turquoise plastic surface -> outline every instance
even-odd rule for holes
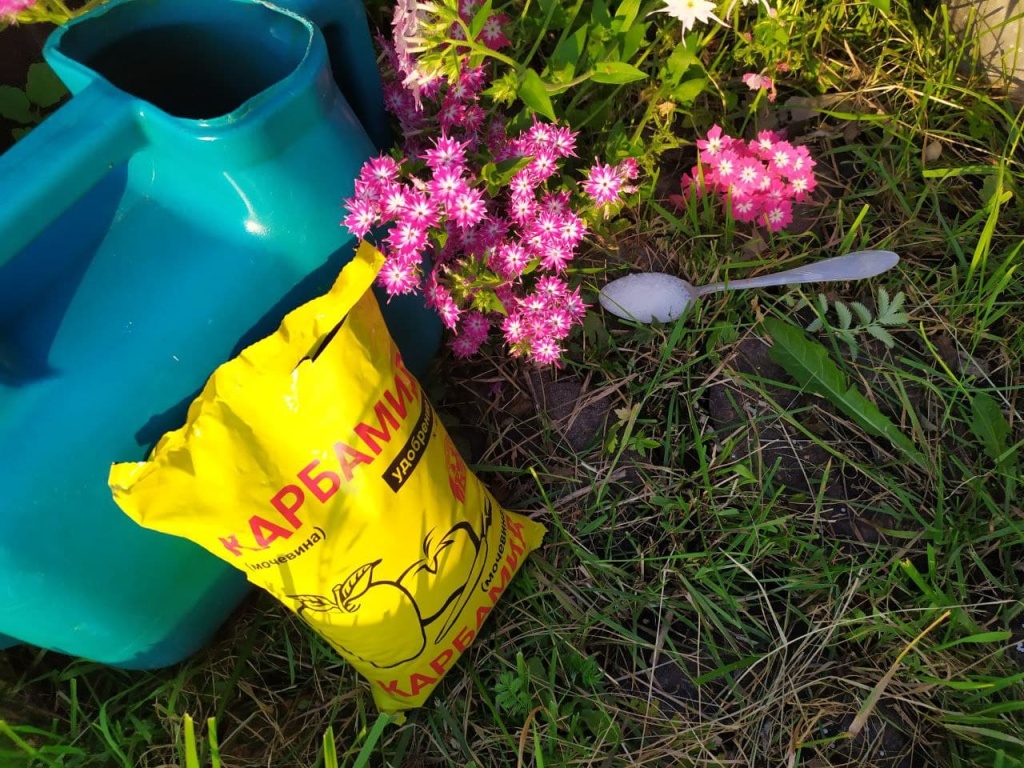
[[[105,483],[111,462],[141,460],[164,431],[181,426],[188,405],[214,368],[253,341],[273,331],[286,312],[327,289],[356,245],[338,220],[363,160],[388,143],[387,123],[363,7],[357,0],[295,0],[293,10],[241,0],[116,0],[52,34],[44,55],[75,96],[0,159],[0,488],[0,643],[19,641],[126,668],[154,668],[179,661],[203,644],[248,591],[244,575],[185,540],[144,530],[119,512]],[[411,368],[425,369],[440,340],[440,324],[415,298],[386,305],[388,322]],[[330,65],[321,26],[332,43]]]

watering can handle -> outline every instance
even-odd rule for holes
[[[78,93],[0,157],[0,231],[5,235],[0,240],[0,269],[12,259],[109,172],[133,154],[145,141],[132,102],[104,82],[96,82]]]

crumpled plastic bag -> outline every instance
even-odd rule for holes
[[[217,369],[189,410],[185,426],[163,436],[146,462],[114,464],[108,480],[117,505],[141,526],[190,539],[235,566],[305,620],[371,683],[374,698],[381,711],[393,713],[419,706],[474,639],[528,553],[539,545],[545,530],[540,524],[501,508],[463,461],[414,376],[405,368],[369,287],[383,263],[383,256],[365,241],[329,292],[290,313],[275,334],[256,343]]]

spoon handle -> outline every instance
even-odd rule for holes
[[[725,290],[740,289],[830,281],[863,279],[883,273],[893,267],[899,260],[899,256],[892,251],[866,250],[830,258],[808,265],[770,274],[749,278],[733,280],[706,285],[694,289],[697,295],[704,295]]]

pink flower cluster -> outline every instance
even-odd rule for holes
[[[682,177],[683,199],[694,193],[701,195],[708,190],[717,192],[732,215],[737,221],[763,223],[772,231],[778,231],[792,222],[793,204],[804,201],[817,187],[813,169],[816,164],[805,147],[792,145],[775,132],[762,130],[756,139],[746,142],[723,134],[721,127],[715,124],[703,140],[698,140],[698,165]]]
[[[403,101],[411,98],[417,109],[421,106],[421,97],[436,95],[443,82],[443,78],[435,73],[423,70],[415,54],[423,51],[428,38],[432,35],[444,36],[445,32],[438,34],[432,20],[439,8],[421,0],[397,0],[394,8],[392,26],[394,41],[393,47],[382,39],[382,46],[388,53],[391,64],[401,78],[400,86],[396,83],[392,88],[391,98]],[[495,51],[511,45],[504,28],[509,22],[508,17],[500,13],[490,13],[479,33],[478,42]],[[459,0],[458,15],[465,26],[470,26],[481,5],[477,0]],[[453,22],[447,30],[448,37],[453,40],[466,40],[465,28],[457,22]],[[433,42],[434,46],[441,52],[450,50],[450,44]],[[456,52],[463,52],[469,46],[455,45]]]
[[[459,79],[443,88],[424,112],[405,99],[389,99],[389,106],[402,108],[400,120],[420,125],[420,133],[406,132],[406,161],[383,155],[366,162],[355,184],[355,194],[345,202],[347,213],[342,223],[357,237],[375,239],[387,258],[379,280],[390,296],[424,289],[427,302],[455,335],[451,346],[458,357],[476,354],[494,328],[499,328],[512,354],[541,363],[557,363],[563,352],[562,344],[574,325],[581,324],[586,308],[578,290],[569,287],[565,272],[588,228],[571,203],[572,191],[560,185],[560,162],[575,155],[575,134],[567,127],[537,122],[517,136],[507,137],[503,124],[477,102],[485,80],[481,68],[464,68]],[[596,164],[581,189],[596,207],[614,203],[638,171],[635,161],[627,160],[615,167]],[[492,197],[482,176],[483,166],[509,160],[511,172]],[[425,279],[421,271],[425,256],[432,261],[432,271]],[[436,135],[427,143],[421,137],[433,126]],[[380,237],[376,228],[383,224],[387,232]]]
[[[27,9],[35,4],[36,0],[0,0],[0,20],[8,17],[12,17],[18,13]]]

